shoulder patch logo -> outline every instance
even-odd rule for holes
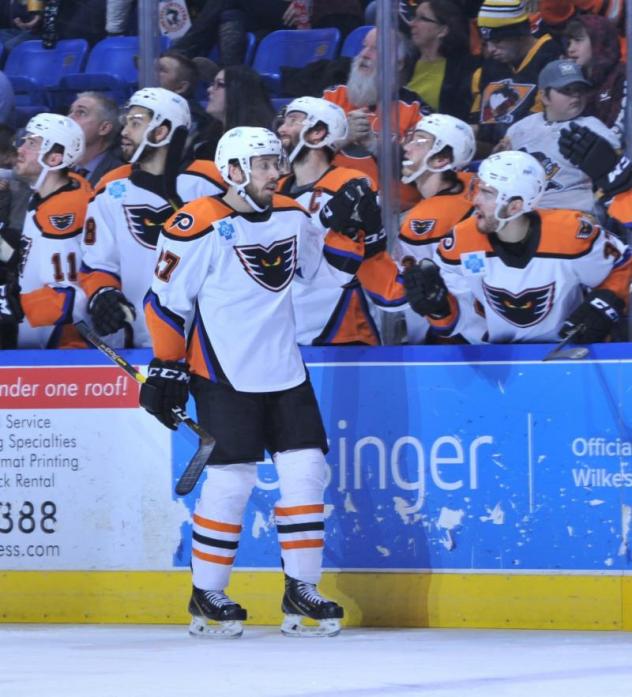
[[[111,183],[107,186],[107,190],[110,196],[116,199],[121,198],[125,194],[126,190],[126,186],[124,182],[120,180],[118,180]]]
[[[589,239],[593,235],[594,231],[594,224],[591,220],[586,217],[580,217],[578,223],[579,221],[579,226],[576,235],[576,239]]]
[[[147,205],[123,205],[123,208],[129,231],[139,244],[146,248],[155,249],[156,247],[159,234],[163,226],[173,212],[173,208],[170,205],[166,204],[158,208]]]
[[[485,275],[486,269],[486,257],[485,252],[480,251],[476,252],[472,252],[461,254],[461,262],[463,269],[465,275],[474,276],[480,276]]]
[[[176,215],[173,221],[172,226],[173,226],[186,233],[192,227],[194,223],[194,219],[192,215],[185,213],[181,212]]]
[[[544,320],[552,309],[555,293],[555,281],[545,286],[527,289],[517,294],[512,293],[504,289],[492,287],[483,283],[483,289],[488,303],[495,312],[512,325],[520,327],[530,327]]]
[[[295,236],[275,242],[268,247],[261,245],[235,246],[234,248],[246,272],[260,285],[270,291],[278,292],[287,287],[295,275],[297,264],[297,241]]]
[[[233,225],[226,220],[222,220],[218,226],[218,230],[221,237],[228,241],[232,239],[235,233],[235,229]]]
[[[53,228],[59,231],[65,231],[69,229],[75,223],[76,217],[74,213],[63,215],[53,215],[49,216],[49,222]]]
[[[455,244],[455,237],[454,232],[452,229],[448,234],[443,237],[440,242],[440,246],[447,251],[451,250]]]
[[[436,219],[414,219],[410,221],[410,228],[412,232],[416,235],[421,236],[426,235],[432,231],[436,226]]]

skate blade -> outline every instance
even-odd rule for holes
[[[333,637],[339,634],[341,630],[340,619],[333,619],[315,620],[320,623],[316,625],[306,625],[301,622],[306,618],[300,615],[286,615],[281,627],[281,631],[284,636],[302,638]]]
[[[235,639],[241,637],[243,633],[243,625],[241,621],[230,621],[214,623],[210,623],[201,617],[194,616],[191,621],[188,632],[191,636],[204,638],[217,639]]]

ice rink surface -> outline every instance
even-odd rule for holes
[[[320,697],[399,697],[435,695],[441,697],[632,697],[632,633],[597,632],[395,629],[348,629],[332,639],[297,639],[282,637],[276,628],[247,626],[241,640],[209,640],[189,638],[183,626],[0,625],[0,696],[5,697]]]

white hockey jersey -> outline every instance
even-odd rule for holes
[[[156,261],[156,244],[162,226],[180,205],[200,197],[222,193],[226,188],[214,163],[197,161],[177,177],[176,184],[179,201],[169,201],[164,197],[163,178],[125,165],[107,174],[97,186],[95,197],[88,209],[82,243],[83,255],[80,281],[89,299],[102,287],[119,288],[137,311],[133,327],[133,347],[147,347],[151,345],[143,313],[143,299],[150,286]],[[115,347],[129,342],[121,332],[108,339]]]
[[[324,237],[312,223],[306,211],[290,198],[275,195],[272,210],[257,214],[240,215],[220,199],[207,197],[188,204],[167,222],[157,244],[159,256],[151,291],[146,298],[145,312],[156,356],[164,360],[186,359],[192,372],[214,381],[226,382],[240,392],[268,392],[288,389],[305,381],[306,373],[296,340],[291,288],[294,278],[309,282],[323,264],[329,264],[340,285],[352,278],[363,257],[363,245],[332,231]]]
[[[297,340],[300,345],[322,345],[359,343],[375,345],[380,343],[379,332],[370,311],[369,305],[357,279],[340,286],[340,278],[329,265],[323,263],[309,284],[300,282],[294,283],[292,287],[292,299],[294,307],[297,333]],[[320,223],[319,214],[324,205],[351,179],[366,179],[366,175],[358,170],[332,166],[316,181],[306,187],[294,188],[294,176],[289,176],[280,181],[279,192],[296,200],[311,214],[314,225],[320,230],[323,238],[329,230]]]
[[[547,182],[544,194],[539,203],[539,208],[551,208],[570,209],[591,212],[595,209],[592,181],[584,172],[561,155],[558,143],[562,129],[570,126],[568,121],[556,122],[547,121],[543,113],[537,113],[523,118],[508,129],[506,137],[510,142],[512,149],[527,152],[536,158],[544,168]],[[615,148],[620,148],[620,143],[616,136],[597,118],[588,116],[572,119],[577,125],[585,126],[603,137]]]
[[[18,348],[61,348],[86,347],[72,323],[84,319],[86,310],[86,297],[78,284],[78,274],[81,261],[80,241],[87,207],[93,193],[88,181],[72,173],[69,183],[43,199],[34,193],[30,201],[22,230],[19,273],[21,292],[20,298],[25,317],[18,329]]]
[[[530,214],[531,226],[529,237],[520,251],[501,245],[495,235],[484,235],[477,230],[475,218],[469,218],[456,226],[451,235],[442,240],[435,258],[451,296],[452,314],[441,320],[429,320],[436,328],[451,334],[460,334],[472,343],[554,342],[559,340],[559,330],[566,319],[582,303],[584,288],[609,288],[626,302],[632,269],[630,249],[588,217],[577,211],[563,210],[539,210]]]

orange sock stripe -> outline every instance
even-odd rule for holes
[[[310,505],[289,507],[275,507],[275,514],[281,516],[287,516],[317,513],[324,513],[324,504],[314,504]]]
[[[324,547],[324,539],[308,539],[306,540],[300,540],[285,542],[280,543],[281,548],[285,550],[295,549],[312,548],[317,548]]]
[[[229,524],[203,518],[194,514],[193,519],[194,522],[202,527],[209,529],[223,532],[239,534],[243,527],[240,525]]]
[[[235,557],[224,557],[216,555],[204,553],[197,550],[198,549],[192,549],[192,555],[204,561],[206,561],[224,565],[232,565]]]

